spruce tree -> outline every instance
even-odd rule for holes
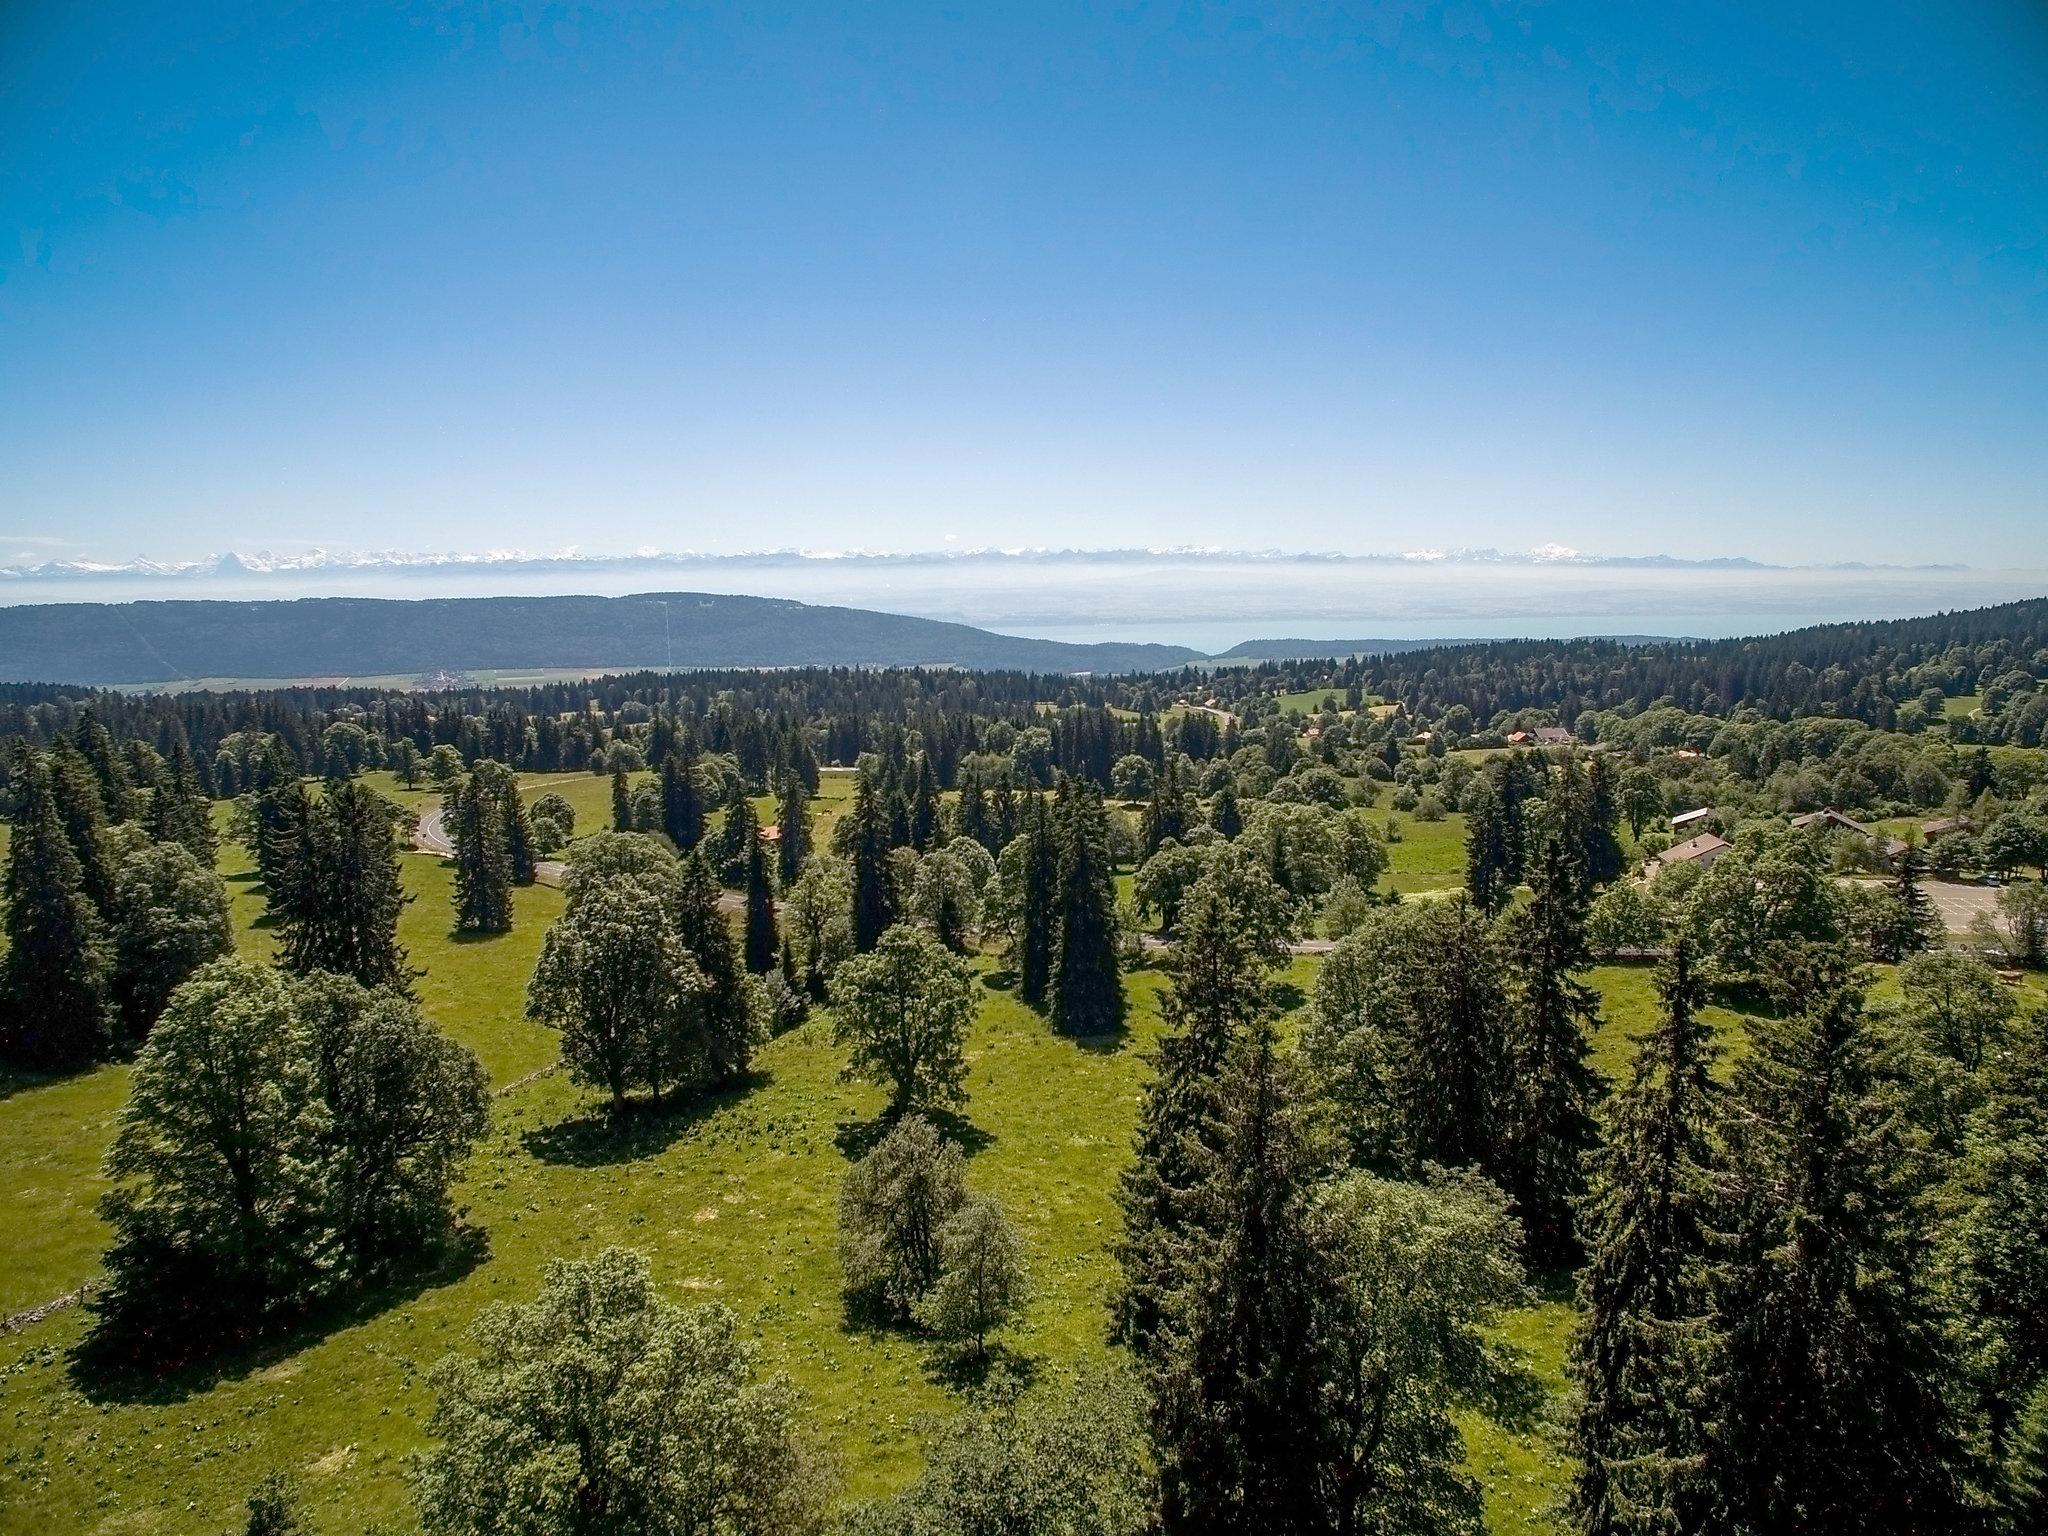
[[[294,886],[299,870],[300,851],[312,813],[312,801],[296,775],[290,775],[257,792],[254,804],[254,845],[251,850],[272,912],[281,916],[296,904]]]
[[[1912,1127],[1885,1073],[1859,991],[1839,961],[1794,1017],[1752,1021],[1752,1047],[1727,1098],[1731,1234],[1717,1286],[1718,1348],[1709,1417],[1718,1429],[1709,1455],[1727,1525],[1750,1532],[1800,1531],[1811,1536],[1898,1536],[1959,1528],[1958,1442],[1943,1393],[1946,1347],[1930,1297],[1924,1178]]]
[[[1718,1162],[1712,1134],[1719,1112],[1712,1033],[1699,1017],[1705,994],[1687,941],[1681,938],[1656,980],[1663,1008],[1657,1026],[1639,1041],[1629,1082],[1614,1100],[1607,1143],[1596,1159],[1593,1185],[1579,1217],[1589,1257],[1579,1281],[1582,1321],[1571,1343],[1570,1370],[1579,1393],[1571,1434],[1576,1471],[1568,1505],[1572,1527],[1584,1536],[1650,1536],[1707,1530],[1711,1508],[1704,1477],[1703,1388],[1711,1330],[1710,1246]]]
[[[957,835],[969,838],[978,843],[993,856],[1000,856],[1001,844],[991,823],[987,801],[979,772],[971,769],[962,773],[955,810],[955,827]]]
[[[452,786],[447,796],[447,819],[452,828],[456,924],[459,931],[487,934],[508,932],[512,926],[511,863],[506,847],[503,807],[483,779],[473,772]]]
[[[1071,780],[1062,788],[1056,896],[1058,923],[1048,991],[1048,1014],[1055,1029],[1070,1035],[1100,1035],[1122,1026],[1125,1008],[1118,957],[1117,914],[1106,815],[1099,793],[1092,784]]]
[[[677,930],[682,943],[702,973],[706,986],[698,1005],[704,1050],[714,1081],[725,1084],[747,1072],[757,1040],[756,1021],[741,955],[720,904],[722,890],[701,846],[682,860],[672,899]]]
[[[744,944],[746,968],[750,973],[763,974],[775,968],[779,940],[776,919],[773,882],[765,843],[757,834],[746,859],[745,894],[745,935]]]
[[[679,850],[686,853],[695,848],[702,837],[705,820],[703,801],[696,779],[696,755],[694,744],[685,738],[684,744],[663,760],[660,776],[663,829]]]
[[[113,867],[106,837],[108,819],[103,802],[101,784],[85,756],[68,740],[59,740],[44,759],[57,812],[78,863],[83,890],[103,919],[111,910],[114,897]]]
[[[1210,819],[1212,827],[1227,841],[1235,840],[1243,830],[1243,820],[1236,792],[1231,781],[1227,779],[1219,790],[1212,806]]]
[[[1475,780],[1467,806],[1465,887],[1470,900],[1481,912],[1491,916],[1505,905],[1514,888],[1511,872],[1515,862],[1509,843],[1509,819],[1500,795],[1485,777]]]
[[[794,884],[811,852],[811,833],[807,810],[807,794],[802,779],[794,773],[786,774],[780,793],[777,818],[778,838],[777,851],[780,882],[784,890]]]
[[[203,864],[211,867],[217,854],[211,819],[211,804],[200,780],[196,765],[183,738],[173,743],[172,751],[151,798],[147,828],[153,841],[175,841],[186,847]]]
[[[402,889],[393,835],[392,807],[359,780],[334,781],[312,807],[293,859],[288,906],[278,914],[283,964],[294,972],[328,971],[353,978],[369,987],[384,986],[409,994],[412,979],[407,957],[397,938],[397,920],[408,899]]]
[[[1558,829],[1542,837],[1531,873],[1533,900],[1511,920],[1510,946],[1519,968],[1509,1044],[1517,1101],[1513,1115],[1510,1186],[1532,1266],[1550,1267],[1577,1257],[1572,1208],[1584,1190],[1584,1160],[1600,1138],[1595,1113],[1605,1085],[1590,1064],[1590,1033],[1598,1024],[1599,995],[1582,979],[1592,960],[1585,938],[1587,896],[1579,861]]]
[[[1324,1460],[1318,1454],[1323,1370],[1315,1348],[1316,1258],[1308,1231],[1308,1200],[1324,1167],[1303,1096],[1267,1022],[1260,1022],[1232,1047],[1220,1087],[1221,1124],[1195,1199],[1201,1231],[1183,1288],[1165,1303],[1177,1325],[1146,1371],[1154,1395],[1154,1437],[1160,1457],[1162,1527],[1170,1533],[1230,1536],[1248,1532],[1308,1532],[1328,1529],[1317,1508]]]
[[[1917,844],[1908,844],[1898,856],[1883,920],[1873,935],[1875,958],[1894,964],[1927,948],[1941,927],[1932,901],[1920,883],[1925,871],[1925,856]]]
[[[38,1068],[75,1067],[91,1061],[108,1049],[113,1030],[109,993],[111,957],[102,916],[85,892],[81,866],[60,815],[48,765],[41,757],[18,746],[11,773],[16,800],[6,874],[4,923],[8,944],[0,963],[0,1045],[11,1062]]]
[[[111,735],[91,708],[81,711],[71,736],[71,744],[87,764],[95,780],[105,819],[112,824],[121,824],[133,819],[136,813],[135,788]]]
[[[1141,1355],[1151,1354],[1168,1298],[1187,1282],[1188,1228],[1198,1218],[1193,1195],[1216,1154],[1223,1113],[1221,1072],[1234,1043],[1272,1011],[1265,984],[1276,957],[1253,946],[1220,881],[1200,880],[1186,904],[1180,935],[1168,965],[1174,983],[1162,1006],[1168,1030],[1157,1051],[1154,1076],[1141,1107],[1136,1158],[1121,1177],[1118,1195],[1125,1231],[1118,1254],[1124,1278],[1114,1308],[1117,1336]]]
[[[852,933],[856,953],[866,953],[872,950],[882,934],[896,919],[896,905],[888,859],[891,847],[888,817],[879,791],[865,771],[857,776],[853,806],[848,814],[850,840],[848,850],[852,873]]]
[[[615,769],[611,776],[611,800],[613,827],[615,831],[626,833],[635,830],[632,800],[626,772],[622,769]]]
[[[1035,793],[1028,798],[1024,814],[1023,847],[1018,918],[1017,957],[1020,996],[1027,1005],[1041,1007],[1047,1000],[1056,948],[1058,917],[1056,905],[1059,867],[1059,850],[1045,798]]]
[[[921,851],[931,849],[941,832],[939,788],[928,754],[920,753],[917,758],[914,777],[908,800],[907,844]]]

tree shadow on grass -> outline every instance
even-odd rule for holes
[[[942,1344],[926,1355],[923,1371],[928,1381],[948,1391],[970,1395],[980,1390],[993,1376],[1006,1376],[1026,1391],[1033,1386],[1039,1373],[1039,1361],[998,1340],[991,1340],[984,1351],[978,1354],[971,1344]]]
[[[857,1161],[866,1156],[894,1127],[903,1114],[885,1109],[878,1115],[864,1119],[843,1119],[836,1124],[834,1146],[850,1161]],[[966,1156],[972,1158],[994,1142],[994,1136],[953,1110],[928,1107],[918,1111],[947,1139],[959,1145]]]
[[[1020,979],[1014,970],[999,968],[984,973],[981,979],[984,986],[990,990],[1007,993],[1014,991]]]
[[[686,1102],[666,1102],[657,1110],[649,1101],[629,1100],[624,1114],[615,1116],[602,1109],[524,1132],[521,1139],[526,1150],[541,1162],[582,1167],[616,1166],[659,1155],[703,1123],[769,1081],[769,1075],[757,1069],[724,1088],[703,1092]]]
[[[1281,1014],[1294,1012],[1305,1005],[1307,997],[1300,985],[1288,980],[1279,980],[1268,985],[1267,998]]]
[[[1127,1027],[1091,1034],[1069,1034],[1055,1031],[1055,1037],[1091,1055],[1112,1056],[1119,1054],[1132,1042],[1133,1036]]]
[[[482,1228],[464,1228],[406,1266],[367,1287],[323,1302],[259,1335],[225,1340],[209,1352],[164,1365],[162,1353],[122,1330],[104,1312],[71,1354],[68,1371],[73,1385],[94,1405],[178,1405],[228,1382],[277,1366],[333,1335],[465,1278],[490,1256],[489,1236]]]

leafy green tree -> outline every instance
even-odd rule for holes
[[[965,1040],[974,1012],[974,982],[966,963],[935,940],[906,925],[889,928],[871,953],[851,957],[841,964],[831,980],[835,1043],[851,1047],[846,1075],[865,1078],[890,1089],[892,1114],[965,1100]]]
[[[974,1359],[987,1360],[987,1336],[1020,1310],[1029,1295],[1021,1239],[994,1196],[970,1196],[946,1222],[940,1233],[941,1266],[936,1282],[918,1304],[915,1314],[919,1322],[942,1338],[972,1342]]]
[[[1476,1167],[1492,1176],[1504,1174],[1516,1100],[1508,1021],[1508,973],[1501,938],[1470,901],[1454,899],[1379,908],[1367,923],[1337,944],[1318,973],[1301,1048],[1305,1066],[1337,1110],[1354,1162],[1413,1176],[1432,1163],[1448,1167]]]
[[[640,880],[627,879],[583,889],[544,935],[541,954],[527,990],[526,1014],[562,1031],[562,1054],[573,1079],[607,1089],[614,1115],[622,1111],[631,1088],[646,1082],[658,1103],[665,1088],[690,1078],[701,1041],[697,1011],[707,980],[677,935],[672,915],[661,895]]]
[[[454,1222],[448,1191],[474,1144],[489,1128],[489,1083],[474,1053],[431,1026],[414,999],[389,989],[369,989],[349,978],[320,973],[298,982],[294,1004],[308,1031],[316,1084],[328,1121],[321,1138],[330,1199],[328,1220],[338,1235],[351,1275],[372,1275],[437,1240]]]
[[[440,1396],[427,1426],[438,1442],[420,1461],[417,1483],[420,1520],[428,1536],[805,1536],[825,1530],[833,1481],[830,1463],[806,1432],[804,1404],[786,1376],[762,1374],[759,1347],[744,1338],[735,1315],[718,1303],[686,1308],[661,1300],[646,1258],[614,1247],[590,1259],[551,1261],[535,1301],[488,1307],[468,1331],[473,1355],[446,1357],[433,1370]]]
[[[1063,789],[1059,821],[1059,850],[1056,883],[1057,934],[1048,983],[1048,1012],[1054,1028],[1069,1035],[1094,1035],[1116,1030],[1123,1024],[1125,1006],[1118,955],[1118,919],[1107,825],[1100,796],[1091,786],[1069,780]]]
[[[332,1192],[322,1149],[332,1121],[319,1093],[313,1053],[288,975],[250,962],[222,959],[202,969],[175,993],[136,1061],[105,1168],[113,1185],[101,1204],[116,1238],[106,1257],[109,1284],[95,1305],[118,1334],[149,1340],[157,1353],[191,1350],[227,1331],[252,1329],[279,1311],[301,1305],[325,1292],[340,1254],[330,1219]]]
[[[1752,991],[1782,990],[1782,981],[1809,952],[1838,944],[1845,933],[1841,902],[1818,840],[1792,833],[1745,830],[1698,880],[1688,902],[1689,929],[1697,954],[1717,984]]]
[[[1311,1270],[1295,1282],[1307,1293],[1310,1356],[1325,1390],[1316,1396],[1307,1487],[1288,1496],[1308,1508],[1307,1520],[1275,1529],[1475,1534],[1485,1528],[1482,1497],[1453,1414],[1521,1405],[1531,1398],[1531,1379],[1514,1351],[1496,1338],[1501,1315],[1527,1301],[1514,1253],[1518,1235],[1500,1191],[1470,1172],[1437,1176],[1424,1183],[1391,1182],[1356,1172],[1316,1192],[1305,1218]]]
[[[926,1448],[926,1467],[912,1484],[896,1496],[858,1509],[849,1522],[847,1536],[960,1536],[964,1531],[1008,1536],[1142,1536],[1151,1529],[1153,1498],[1142,1396],[1135,1384],[1119,1376],[1099,1373],[1058,1390],[1025,1391],[1012,1375],[998,1374],[962,1414],[937,1428]]]
[[[1900,1533],[1953,1529],[1960,1519],[1959,1446],[1944,1395],[1943,1345],[1932,1303],[1923,1169],[1897,1092],[1888,1091],[1877,1042],[1855,987],[1838,966],[1796,1015],[1752,1023],[1752,1047],[1727,1098],[1731,1234],[1716,1296],[1720,1342],[1709,1418],[1718,1426],[1711,1457],[1727,1521],[1745,1531]]]
[[[903,1117],[846,1175],[838,1202],[839,1251],[845,1295],[852,1307],[901,1322],[910,1320],[945,1267],[945,1227],[967,1202],[963,1153],[920,1114]]]
[[[1516,959],[1516,987],[1509,1027],[1514,1086],[1509,1185],[1532,1264],[1548,1267],[1577,1257],[1573,1209],[1584,1189],[1584,1161],[1600,1138],[1595,1116],[1605,1085],[1590,1064],[1590,1034],[1598,1025],[1599,997],[1583,978],[1592,960],[1584,938],[1587,894],[1579,860],[1560,832],[1552,830],[1541,839],[1530,874],[1533,899],[1511,919],[1508,944]]]
[[[850,874],[842,861],[827,855],[808,860],[794,885],[788,888],[784,897],[785,941],[793,938],[802,955],[802,987],[813,1000],[825,997],[829,975],[852,950]]]
[[[911,885],[908,907],[911,917],[955,954],[964,954],[969,950],[971,932],[976,922],[978,905],[968,868],[947,849],[934,849],[918,861],[917,874]]]
[[[662,892],[673,892],[680,877],[681,865],[673,853],[652,839],[605,829],[578,841],[567,859],[562,891],[570,908],[597,891],[618,881],[639,880]]]
[[[10,1060],[33,1067],[70,1067],[85,1064],[107,1050],[113,1029],[109,992],[113,959],[104,922],[85,890],[81,866],[61,819],[47,763],[25,749],[16,749],[12,772],[15,806],[6,873],[4,922],[8,946],[0,963],[0,1043]]]
[[[451,785],[446,798],[446,819],[452,830],[456,927],[460,931],[476,933],[504,933],[512,929],[512,864],[508,849],[502,805],[474,772]]]
[[[567,846],[574,837],[576,821],[574,808],[566,798],[557,793],[549,792],[538,797],[531,809],[529,818],[532,829],[535,854],[544,857],[559,852]]]
[[[1617,794],[1617,802],[1633,836],[1639,841],[1646,828],[1664,816],[1666,807],[1663,789],[1655,774],[1645,768],[1635,766],[1622,775]]]
[[[1712,1327],[1711,1263],[1719,1160],[1713,1133],[1720,1113],[1713,1036],[1700,1017],[1705,995],[1687,944],[1681,940],[1656,978],[1663,1008],[1657,1025],[1638,1042],[1630,1080],[1614,1100],[1607,1142],[1595,1161],[1595,1178],[1580,1218],[1589,1257],[1579,1280],[1582,1320],[1572,1340],[1569,1366],[1579,1393],[1570,1432],[1576,1470],[1569,1501],[1571,1524],[1583,1536],[1631,1536],[1710,1529],[1712,1508],[1706,1480],[1703,1395]]]
[[[112,992],[128,1036],[138,1040],[149,1032],[177,987],[202,965],[230,954],[233,944],[228,896],[222,880],[181,842],[143,842],[128,849],[117,862],[111,934],[114,960]]]

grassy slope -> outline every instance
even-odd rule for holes
[[[874,1089],[841,1082],[827,1022],[817,1018],[768,1047],[757,1083],[623,1146],[591,1133],[588,1094],[542,1068],[555,1057],[553,1036],[520,1017],[518,994],[559,897],[543,889],[520,892],[513,934],[460,945],[448,939],[449,877],[434,861],[408,858],[405,932],[430,1016],[478,1052],[501,1090],[494,1127],[460,1195],[470,1221],[489,1234],[488,1259],[225,1366],[214,1379],[179,1382],[150,1402],[95,1400],[66,1370],[85,1317],[75,1308],[0,1340],[0,1530],[215,1532],[230,1524],[245,1490],[274,1465],[304,1476],[318,1533],[405,1519],[404,1459],[421,1445],[430,1396],[420,1375],[487,1301],[529,1295],[547,1258],[619,1241],[649,1250],[671,1296],[726,1300],[807,1393],[856,1493],[892,1485],[917,1464],[914,1420],[949,1403],[936,1354],[911,1339],[845,1330],[837,1296],[833,1202],[846,1154],[880,1104]],[[1133,976],[1134,1026],[1122,1041],[1100,1046],[1062,1040],[992,984],[973,1039],[968,1118],[980,1142],[969,1175],[978,1187],[1000,1191],[1025,1232],[1038,1294],[1010,1347],[1048,1366],[1099,1353],[1116,1221],[1112,1200],[1158,1025],[1156,973]],[[0,1203],[10,1230],[32,1234],[0,1263],[5,1310],[47,1299],[91,1279],[104,1233],[92,1211],[97,1163],[126,1075],[113,1067],[0,1099]],[[1497,1531],[1544,1529],[1561,1462],[1542,1428],[1518,1435],[1475,1423],[1471,1442]],[[1602,970],[1608,1013],[1598,1057],[1613,1072],[1654,1003],[1645,972]],[[1556,1382],[1570,1310],[1556,1298],[1513,1317],[1508,1331]],[[246,877],[235,884],[241,941],[255,954],[268,948]],[[1288,979],[1306,990],[1314,962],[1301,960]]]

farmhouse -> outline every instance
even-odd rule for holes
[[[1572,745],[1575,739],[1570,732],[1559,727],[1543,726],[1528,730],[1516,730],[1508,735],[1507,740],[1510,745],[1556,746]]]
[[[1894,858],[1906,851],[1905,843],[1895,838],[1883,837],[1872,828],[1832,808],[1792,817],[1789,824],[1795,830],[1815,830],[1826,832],[1841,830],[1851,831],[1873,842],[1880,843],[1886,856]]]
[[[1708,831],[1655,854],[1652,861],[1659,869],[1681,864],[1696,864],[1702,868],[1708,867],[1733,845],[1713,832]]]

